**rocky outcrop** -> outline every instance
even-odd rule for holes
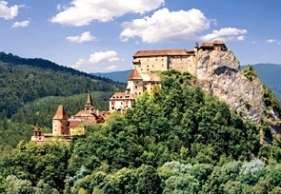
[[[227,103],[230,107],[243,117],[243,118],[248,119],[254,122],[258,122],[264,114],[267,108],[263,100],[263,85],[258,77],[250,80],[243,75],[241,71],[239,62],[232,51],[215,51],[217,50],[208,51],[198,50],[197,74],[197,83],[201,86],[204,91],[211,93]]]

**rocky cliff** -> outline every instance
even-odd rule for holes
[[[239,62],[232,51],[208,51],[198,50],[197,75],[197,83],[206,91],[213,94],[218,97],[225,102],[234,110],[244,118],[250,120],[254,122],[259,122],[262,117],[266,115],[266,113],[271,112],[271,120],[278,120],[279,113],[275,111],[264,103],[264,88],[261,82],[258,77],[252,77],[250,80],[249,77],[244,76],[240,69],[240,65]]]

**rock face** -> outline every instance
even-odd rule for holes
[[[204,91],[211,93],[227,103],[229,106],[244,118],[248,119],[254,122],[258,122],[264,114],[264,113],[267,108],[263,100],[263,86],[259,78],[255,78],[252,80],[250,80],[244,76],[240,70],[240,66],[239,62],[232,51],[208,51],[198,50],[197,75],[198,83]]]

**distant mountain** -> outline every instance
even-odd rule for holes
[[[127,80],[132,70],[131,69],[129,70],[119,71],[103,73],[92,73],[92,75],[97,76],[101,78],[107,78],[117,82],[123,83],[127,83]]]
[[[19,57],[12,54],[7,54],[3,52],[0,52],[0,87],[1,85],[0,94],[0,112],[4,112],[9,118],[22,106],[37,99],[49,96],[56,96],[60,97],[69,96],[76,94],[86,93],[88,91],[95,92],[99,91],[111,95],[116,91],[121,91],[125,89],[125,84],[117,83],[109,79],[99,77],[75,70],[71,68],[65,67],[44,59],[28,59]],[[109,99],[101,99],[106,101]]]
[[[266,63],[262,64],[256,64],[252,66],[256,69],[256,70],[260,79],[264,84],[270,88],[277,97],[280,103],[281,101],[281,65],[275,64]]]

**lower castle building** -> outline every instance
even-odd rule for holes
[[[122,111],[127,109],[133,107],[136,98],[141,95],[146,91],[151,92],[154,87],[158,87],[161,88],[161,80],[159,76],[155,74],[148,72],[144,72],[140,73],[136,68],[134,68],[128,79],[128,83],[125,92],[120,92],[116,93],[110,98],[109,103],[109,110],[112,111],[116,110],[118,111]]]
[[[94,125],[100,123],[104,123],[106,118],[109,114],[109,112],[103,112],[94,109],[92,102],[91,94],[88,92],[86,103],[84,109],[85,110],[81,110],[74,115],[69,118],[66,113],[63,105],[59,105],[55,114],[52,120],[52,133],[42,133],[38,125],[35,126],[31,139],[32,141],[36,141],[37,144],[41,144],[47,141],[52,141],[56,138],[58,138],[64,142],[69,143],[73,136],[80,135],[84,134],[84,130],[85,126]]]

